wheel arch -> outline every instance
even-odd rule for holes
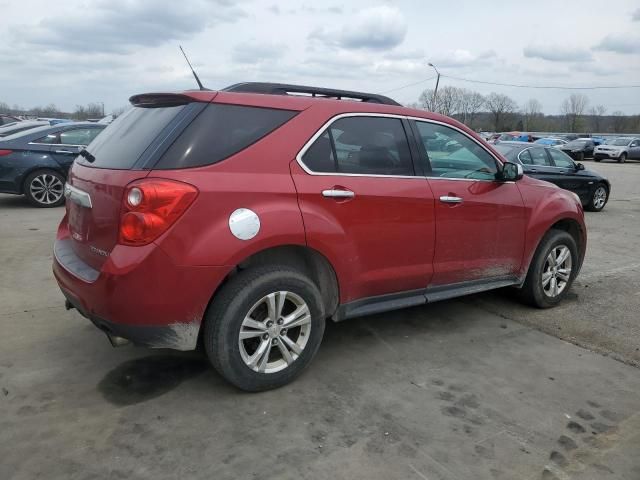
[[[257,266],[272,265],[288,266],[306,275],[317,285],[322,297],[325,317],[329,317],[336,311],[339,304],[339,287],[338,278],[334,268],[327,258],[320,252],[310,247],[303,245],[290,244],[266,248],[249,255],[239,262],[228,273],[212,293],[203,318],[206,318],[206,313],[211,307],[219,291],[236,275],[241,271]],[[200,343],[203,330],[200,327],[199,338]]]
[[[568,217],[564,217],[554,221],[544,229],[537,239],[535,246],[528,258],[526,268],[523,273],[522,281],[523,283],[530,268],[536,253],[545,237],[550,231],[555,229],[567,232],[574,238],[580,256],[578,268],[578,272],[581,269],[586,249],[586,232],[584,226],[580,222],[573,218]]]

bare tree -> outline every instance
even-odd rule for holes
[[[540,120],[543,116],[542,111],[542,104],[536,99],[531,98],[524,105],[522,109],[524,122],[524,130],[534,130],[540,127]]]
[[[485,98],[480,93],[464,89],[461,89],[460,100],[460,112],[463,116],[463,123],[471,127],[473,123],[474,117],[478,114],[485,103]]]
[[[624,131],[626,123],[627,118],[622,111],[615,111],[612,113],[613,119],[613,129],[614,133],[620,133]]]
[[[73,114],[73,117],[78,120],[82,120],[93,119],[102,117],[102,108],[101,104],[97,103],[89,103],[87,106],[77,105]]]
[[[130,107],[128,106],[123,106],[115,108],[111,111],[111,115],[112,115],[114,119],[118,117],[127,111]]]
[[[494,122],[494,128],[497,132],[505,128],[505,120],[513,113],[517,110],[517,105],[515,101],[509,97],[503,94],[498,94],[493,92],[486,98],[486,106],[492,114]]]
[[[561,111],[566,118],[567,125],[570,132],[575,132],[581,124],[581,119],[589,102],[588,98],[582,94],[573,94],[562,102]]]
[[[601,132],[602,126],[601,118],[606,112],[606,108],[602,105],[598,105],[593,107],[588,111],[591,117],[592,125],[592,129],[594,133]]]
[[[439,89],[436,95],[434,97],[434,91],[430,89],[423,91],[419,99],[420,104],[427,110],[445,115],[450,116],[460,112],[460,101],[462,89],[450,86],[446,86]]]

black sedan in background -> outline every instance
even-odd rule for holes
[[[517,142],[502,142],[494,146],[507,160],[523,165],[524,174],[553,183],[564,189],[570,190],[578,195],[585,209],[593,211],[601,211],[607,203],[611,188],[609,181],[604,177],[593,171],[585,169],[583,164],[574,162],[568,155],[556,148]]]
[[[582,161],[586,158],[592,158],[594,153],[595,144],[593,140],[589,139],[577,139],[571,141],[566,144],[559,147],[558,148],[574,159],[578,161]]]
[[[39,127],[17,133],[0,139],[0,193],[24,194],[33,205],[39,207],[54,207],[64,203],[64,185],[68,170],[75,158],[107,125],[84,122],[82,123],[68,123]]]

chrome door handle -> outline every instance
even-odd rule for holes
[[[458,204],[463,202],[463,199],[459,197],[453,196],[448,196],[444,195],[446,196],[440,196],[440,201],[444,203]]]
[[[351,191],[347,190],[327,189],[329,190],[323,190],[322,193],[323,197],[330,198],[346,199],[355,197],[355,193]]]
[[[56,150],[53,152],[57,153],[62,154],[69,154],[78,153],[68,150]]]

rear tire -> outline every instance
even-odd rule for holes
[[[24,194],[30,203],[34,206],[42,208],[48,208],[60,206],[65,203],[64,190],[65,178],[58,172],[48,169],[43,169],[35,171],[28,175],[24,182],[23,188]]]
[[[609,193],[607,187],[602,183],[596,185],[596,186],[589,202],[586,207],[587,210],[595,212],[599,212],[603,209],[607,202]]]
[[[291,382],[310,364],[318,349],[324,333],[325,319],[322,298],[317,286],[306,276],[288,267],[278,266],[263,266],[242,271],[235,276],[217,293],[205,319],[203,340],[207,354],[214,368],[228,381],[242,390],[254,392],[277,388]],[[284,327],[296,323],[291,318],[306,322],[297,326]]]
[[[627,156],[627,154],[623,152],[620,156],[618,160],[619,163],[625,163]]]
[[[531,262],[527,276],[520,293],[521,300],[533,306],[540,308],[548,308],[556,306],[565,298],[577,274],[579,262],[577,245],[575,240],[567,231],[551,229],[543,238],[538,247]],[[551,261],[554,257],[559,261],[566,252],[568,249],[568,255],[560,264],[560,269],[556,263],[555,268]]]
[[[601,159],[599,158],[594,157],[594,161],[597,162],[601,162]]]
[[[579,156],[579,160],[578,161],[580,162],[584,162],[585,158],[585,156],[584,152],[580,152]]]

